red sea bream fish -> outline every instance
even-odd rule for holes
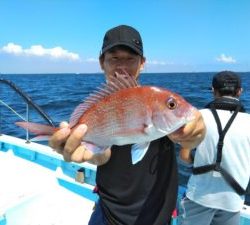
[[[86,134],[82,141],[90,145],[94,145],[100,147],[92,149],[95,153],[99,152],[113,145],[120,145],[133,144],[131,149],[133,163],[140,161],[145,154],[151,141],[167,135],[175,131],[189,122],[194,119],[194,113],[196,109],[181,97],[181,96],[166,89],[152,86],[139,86],[135,80],[130,77],[118,77],[112,78],[109,83],[104,85],[91,95],[81,104],[75,109],[70,119],[70,128],[73,129],[80,124],[86,124],[88,128]],[[47,125],[43,125],[29,122],[17,122],[16,124],[38,135],[52,135],[58,128],[51,127]]]

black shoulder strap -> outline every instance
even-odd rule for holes
[[[240,195],[246,194],[245,193],[245,191],[239,184],[226,170],[221,167],[222,153],[222,151],[224,143],[224,138],[227,132],[235,118],[239,111],[242,109],[240,104],[237,105],[235,110],[233,114],[230,118],[225,127],[222,131],[222,128],[221,123],[214,104],[210,104],[209,106],[214,117],[216,122],[219,135],[219,140],[217,146],[217,156],[216,161],[214,164],[206,165],[198,167],[193,168],[193,174],[195,175],[205,173],[213,170],[221,173],[223,177],[230,186]]]
[[[222,128],[220,120],[216,110],[214,106],[212,104],[211,107],[211,112],[212,112],[214,117],[216,121],[218,131],[219,135],[219,140],[217,146],[217,151],[218,149],[216,163],[218,163],[220,164],[222,157],[222,150],[224,143],[224,138],[227,132],[233,121],[238,113],[240,109],[240,106],[237,106],[234,112],[228,121],[224,129],[222,131]]]

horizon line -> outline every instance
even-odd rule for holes
[[[54,72],[38,73],[40,72],[34,73],[1,73],[0,71],[0,75],[50,75],[58,75],[62,74],[73,75],[81,75],[94,74],[98,74],[102,75],[105,73],[99,72],[83,72],[79,73],[73,72]],[[139,74],[165,74],[182,73],[180,74],[189,73],[217,73],[218,71],[194,71],[190,72],[143,72]],[[250,71],[235,71],[233,72],[242,73],[250,73]],[[222,69],[221,71],[223,71]]]

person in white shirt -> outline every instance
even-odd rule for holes
[[[249,182],[250,172],[250,114],[246,113],[239,99],[242,92],[241,80],[239,75],[231,71],[223,71],[218,73],[213,77],[212,88],[215,99],[207,105],[205,109],[200,110],[204,119],[207,131],[205,137],[201,143],[197,146],[193,160],[193,172],[188,182],[186,194],[186,197],[182,199],[180,209],[178,220],[178,225],[236,225],[240,223],[240,211],[244,205],[245,191]],[[191,149],[186,149],[182,148],[180,152],[180,159],[186,162],[192,163],[192,158]]]

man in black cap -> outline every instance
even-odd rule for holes
[[[204,225],[236,225],[240,224],[240,212],[243,206],[247,187],[250,175],[250,134],[249,130],[250,124],[250,115],[246,113],[239,99],[242,92],[241,81],[240,76],[231,71],[223,71],[218,73],[213,77],[212,88],[215,99],[207,105],[205,109],[200,110],[203,116],[207,130],[204,140],[197,146],[194,158],[193,167],[193,173],[189,179],[186,196],[182,201],[181,208],[181,213],[178,220],[178,225],[191,225],[195,224]],[[190,149],[182,148],[180,154],[181,159],[189,163],[193,162]]]
[[[177,132],[163,138],[151,142],[146,154],[138,163],[133,164],[131,160],[131,145],[119,146],[113,146],[105,150],[103,154],[94,154],[80,143],[87,129],[86,125],[81,125],[72,132],[64,122],[63,128],[55,133],[50,141],[50,146],[64,156],[65,160],[79,162],[90,161],[97,165],[97,171],[96,182],[99,196],[99,200],[93,213],[90,220],[89,225],[164,225],[168,224],[171,218],[171,214],[175,207],[177,190],[177,170],[174,146],[173,141],[181,143],[185,147],[195,147],[202,139],[205,133],[205,129],[201,115],[198,111],[195,119]],[[127,76],[131,76],[136,80],[144,66],[145,60],[143,53],[143,45],[139,32],[132,27],[123,25],[110,29],[105,35],[99,61],[108,82],[113,77],[118,75]]]

